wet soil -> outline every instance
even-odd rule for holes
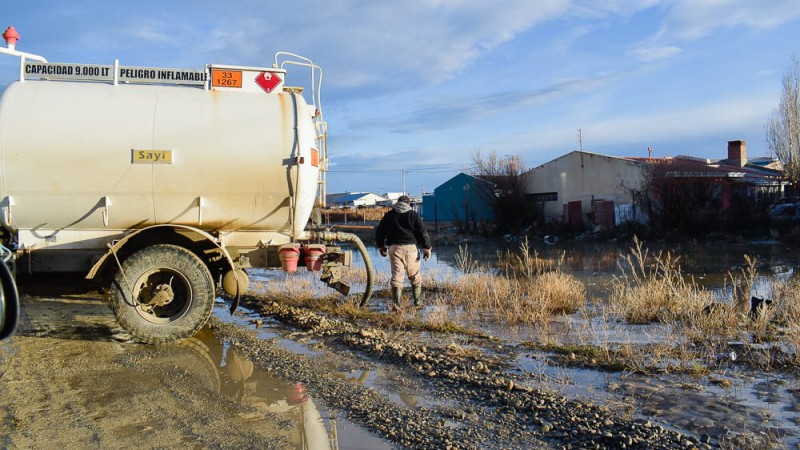
[[[117,327],[106,304],[97,299],[79,298],[42,299],[25,297],[22,306],[22,321],[17,335],[0,345],[0,447],[26,449],[79,448],[207,448],[276,449],[291,448],[293,423],[281,415],[233,400],[220,391],[220,382],[207,350],[198,339],[190,339],[179,345],[160,348],[132,343],[127,335]]]
[[[605,406],[568,398],[532,386],[523,374],[511,367],[517,349],[492,338],[450,334],[441,336],[423,335],[410,331],[389,331],[326,317],[313,311],[247,298],[243,303],[260,314],[295,328],[315,345],[337,353],[342,363],[338,371],[349,371],[348,361],[355,361],[371,370],[378,366],[394,373],[394,384],[411,386],[418,397],[428,400],[422,405],[400,404],[380,389],[335,381],[311,360],[297,358],[242,329],[223,326],[219,332],[236,334],[235,345],[243,345],[242,351],[254,360],[281,375],[298,379],[330,405],[344,412],[351,421],[362,425],[404,448],[500,449],[513,448],[638,448],[657,449],[680,448],[711,448],[694,436],[686,436],[645,419],[636,419]]]
[[[209,329],[178,345],[158,347],[136,344],[116,326],[108,307],[97,297],[23,298],[23,319],[18,335],[0,346],[0,447],[7,448],[314,448],[335,448],[334,443],[348,433],[360,436],[355,444],[338,448],[487,449],[678,449],[708,449],[716,443],[709,435],[687,434],[649,415],[633,414],[631,405],[613,405],[543,389],[531,372],[519,371],[519,347],[490,336],[424,333],[411,329],[390,330],[328,317],[318,312],[249,297],[242,299],[245,309],[232,318],[221,304]]]

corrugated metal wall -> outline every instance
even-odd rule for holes
[[[492,221],[494,216],[491,203],[492,195],[491,184],[485,181],[464,173],[460,173],[436,188],[433,195],[427,195],[423,197],[423,219],[427,221],[452,222],[467,222]]]

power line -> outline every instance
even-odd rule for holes
[[[449,168],[444,167],[434,168],[422,168],[406,169],[402,167],[377,167],[371,166],[362,170],[342,169],[329,169],[328,173],[362,173],[367,171],[372,172],[396,172],[400,170],[410,173],[446,173],[450,172],[468,170],[468,166],[458,165],[454,165]]]

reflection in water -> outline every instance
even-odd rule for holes
[[[737,366],[717,368],[706,382],[669,375],[655,377],[624,373],[606,374],[594,370],[550,365],[545,358],[521,359],[515,362],[519,370],[529,375],[533,381],[541,380],[542,388],[557,386],[564,394],[580,398],[594,398],[598,401],[644,413],[646,417],[659,417],[681,429],[697,434],[706,433],[716,437],[735,430],[759,430],[764,427],[791,445],[800,442],[796,424],[800,422],[800,391],[794,378],[753,373]],[[562,269],[584,283],[591,302],[589,308],[569,316],[557,317],[543,326],[522,326],[513,328],[481,316],[462,317],[445,303],[429,305],[421,316],[423,320],[434,321],[452,317],[454,321],[485,330],[490,334],[514,342],[537,341],[539,333],[549,342],[580,344],[595,344],[600,346],[661,344],[676,338],[676,333],[666,324],[633,325],[609,320],[591,308],[600,308],[609,291],[609,283],[615,275],[620,275],[618,264],[630,252],[631,242],[605,243],[576,242],[550,246],[532,241],[531,246],[544,258],[563,259]],[[758,260],[759,275],[752,287],[751,296],[769,298],[775,281],[800,276],[800,255],[793,248],[770,242],[710,242],[706,243],[688,242],[669,245],[645,242],[644,247],[652,256],[669,252],[679,259],[682,270],[702,287],[716,292],[720,301],[728,301],[731,297],[729,273],[737,273],[745,264],[744,254]],[[434,257],[423,264],[423,276],[459,277],[455,258],[459,246],[440,246],[434,249]],[[486,242],[469,244],[468,249],[485,268],[497,262],[498,253],[519,249],[519,243]],[[369,251],[378,273],[389,274],[388,259],[380,257],[374,248]],[[411,393],[399,393],[400,400],[410,406],[427,400]],[[365,372],[342,375],[356,383],[368,383]],[[359,254],[354,253],[354,267],[363,267]],[[386,300],[379,297],[376,303]]]
[[[722,288],[727,273],[743,267],[745,263],[744,254],[757,259],[761,275],[788,276],[800,270],[800,255],[793,249],[772,241],[746,242],[697,242],[691,241],[666,244],[662,242],[645,242],[643,247],[651,257],[668,252],[679,258],[680,264],[686,274],[694,277],[702,286],[712,289]],[[552,246],[540,241],[533,240],[529,242],[531,251],[535,251],[541,258],[556,261],[563,261],[562,270],[587,283],[606,284],[612,276],[620,274],[619,265],[623,256],[629,254],[633,245],[633,241],[597,242],[567,242]],[[507,242],[503,240],[483,240],[462,245],[483,268],[495,268],[499,258],[504,258],[508,251],[515,253],[519,251],[521,241]],[[460,275],[456,258],[459,251],[459,245],[444,245],[433,248],[433,258],[423,263],[423,273],[439,278],[456,277]],[[388,259],[381,257],[376,249],[369,247],[368,252],[378,273],[389,272]],[[353,267],[364,267],[358,252],[353,255]]]
[[[207,327],[196,333],[193,337],[173,346],[166,357],[176,366],[194,375],[199,383],[210,391],[220,393],[236,401],[253,407],[258,411],[241,418],[245,420],[265,420],[265,413],[279,413],[293,418],[298,425],[292,435],[294,448],[301,450],[324,450],[339,449],[336,419],[330,419],[331,430],[329,435],[321,415],[312,398],[308,396],[302,383],[290,383],[273,376],[266,372],[255,370],[253,362],[240,355],[232,346],[226,345]]]
[[[451,321],[460,325],[477,329],[493,335],[514,340],[536,340],[536,336],[548,335],[552,340],[569,343],[589,338],[589,343],[657,343],[672,332],[667,326],[655,325],[639,326],[593,319],[596,314],[602,314],[602,308],[613,289],[614,277],[622,275],[620,265],[631,252],[634,243],[630,240],[611,242],[567,242],[549,246],[540,241],[530,241],[530,250],[536,252],[540,258],[563,262],[561,269],[584,285],[590,309],[568,317],[563,324],[554,318],[545,331],[541,325],[511,327],[503,323],[496,323],[492,317],[466,313],[459,307],[449,305],[446,298],[428,297],[430,302],[421,315],[422,320],[429,322]],[[800,254],[793,249],[770,241],[752,242],[696,242],[690,241],[670,244],[644,241],[641,246],[650,259],[669,253],[678,260],[684,275],[712,293],[718,302],[732,302],[731,274],[739,274],[745,265],[744,254],[757,260],[759,272],[751,288],[750,296],[771,299],[776,280],[785,281],[800,274]],[[434,248],[433,258],[423,263],[423,278],[441,281],[445,284],[462,276],[456,261],[459,245],[443,245]],[[521,241],[484,240],[464,244],[471,255],[485,269],[495,268],[499,258],[520,250]],[[380,289],[387,287],[390,270],[387,258],[382,258],[374,247],[367,249],[375,267],[377,277],[376,294],[369,307],[384,312],[388,294]],[[280,272],[270,273],[263,271],[252,274],[251,279],[265,281],[271,285],[286,285],[287,276]],[[312,282],[307,285],[325,295],[332,292],[321,283]],[[353,268],[363,268],[360,254],[356,251],[353,255]],[[292,279],[306,277],[314,280],[315,274],[299,272]],[[352,282],[354,292],[363,292],[364,285]]]
[[[370,371],[364,370],[352,372],[335,372],[334,375],[346,381],[362,385],[366,382],[370,375]]]
[[[412,407],[416,407],[418,403],[419,399],[419,395],[406,392],[401,392],[398,394],[400,398],[407,406]]]
[[[415,407],[420,404],[420,397],[417,391],[409,391],[407,387],[399,386],[393,386],[391,390],[387,391],[382,389],[376,382],[376,372],[369,370],[353,370],[346,372],[340,371],[332,373],[337,377],[348,382],[366,386],[384,392],[389,398],[398,399],[406,405],[410,407]],[[425,401],[426,405],[430,406],[434,404],[430,401]]]
[[[775,275],[786,278],[797,272],[800,267],[800,254],[793,249],[771,241],[747,242],[699,242],[689,241],[669,244],[644,241],[643,247],[651,257],[668,252],[678,258],[685,274],[694,278],[701,286],[711,289],[720,289],[725,285],[727,274],[745,266],[744,254],[758,260],[760,274],[765,278]],[[546,245],[542,240],[532,240],[529,247],[542,258],[555,261],[563,261],[562,269],[586,284],[589,295],[601,297],[607,294],[609,282],[613,276],[620,275],[619,263],[623,261],[623,256],[629,254],[633,245],[633,241],[584,242],[576,241],[562,243],[558,245]],[[456,259],[459,249],[459,245],[442,245],[434,248],[432,258],[422,263],[423,276],[442,280],[456,278],[461,275]],[[498,258],[505,258],[508,252],[517,253],[520,247],[521,241],[507,242],[501,239],[470,242],[462,244],[482,268],[491,269],[497,266]],[[286,282],[286,275],[283,271],[254,269],[249,271],[252,281]],[[379,280],[390,273],[389,260],[380,256],[377,249],[370,246],[367,250]],[[309,277],[312,286],[318,286],[325,294],[333,291],[314,281],[319,275],[298,271],[293,278]],[[353,267],[360,269],[364,267],[361,255],[357,252],[353,252]],[[763,293],[756,292],[752,295],[763,297]],[[355,292],[364,286],[353,286]]]

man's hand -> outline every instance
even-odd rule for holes
[[[427,249],[423,249],[423,259],[427,261],[430,258],[431,254],[431,249],[429,248],[425,248]]]
[[[385,246],[381,246],[379,249],[380,254],[382,257],[386,257],[388,253],[388,251],[386,247]]]

